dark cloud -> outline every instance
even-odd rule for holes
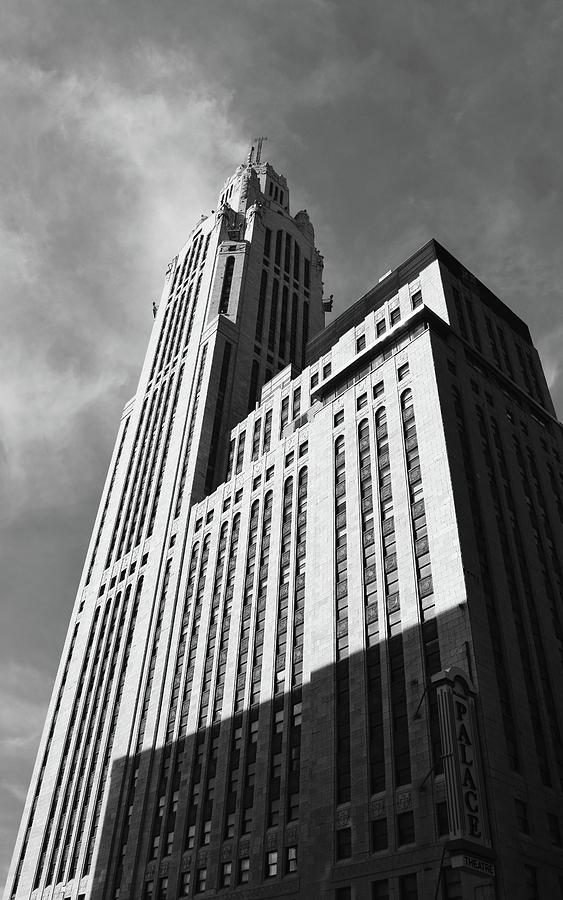
[[[77,580],[123,403],[133,392],[152,322],[149,304],[160,292],[164,269],[202,213],[213,207],[222,183],[245,154],[247,142],[259,133],[269,135],[268,156],[289,179],[295,208],[308,207],[326,263],[325,282],[340,311],[431,236],[436,236],[528,322],[540,349],[559,410],[563,409],[560,246],[562,102],[561,11],[558,2],[379,3],[329,0],[275,2],[206,0],[125,0],[117,4],[67,0],[5,0],[0,41],[0,98],[4,123],[0,177],[0,282],[2,309],[0,486],[2,494],[2,601],[0,706],[15,713],[3,723],[0,842],[6,869]]]

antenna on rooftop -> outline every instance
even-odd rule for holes
[[[255,164],[259,163],[261,159],[262,146],[264,141],[268,140],[267,136],[262,136],[254,139],[257,146],[256,149],[256,153]]]

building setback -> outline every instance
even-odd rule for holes
[[[290,216],[288,183],[260,158],[260,146],[224,185],[217,212],[199,223],[168,271],[137,393],[125,408],[69,628],[8,879],[5,900],[175,900],[184,896],[329,900],[543,898],[563,896],[561,706],[555,698],[562,674],[563,439],[538,357],[525,324],[434,240],[424,246],[324,330],[322,263],[306,211]]]

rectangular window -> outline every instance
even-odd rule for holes
[[[331,374],[331,362],[329,362],[323,366],[323,377],[324,379],[328,378]]]
[[[301,458],[307,454],[308,450],[308,443],[309,442],[305,441],[299,445],[299,458]]]
[[[294,451],[290,451],[285,457],[285,467],[287,467],[291,465],[294,461]]]
[[[364,348],[365,350],[366,342],[366,338],[365,334],[361,334],[356,340],[356,352],[361,352]]]
[[[373,393],[374,399],[379,397],[383,395],[384,393],[384,381],[379,381],[374,387],[373,389]]]
[[[196,893],[202,893],[206,890],[207,878],[207,867],[202,867],[197,870],[196,889]]]
[[[345,886],[336,889],[335,894],[335,900],[351,900],[351,886]]]
[[[351,828],[346,828],[336,831],[336,856],[337,860],[347,859],[352,856],[352,835]]]
[[[404,875],[399,878],[399,900],[418,900],[417,881],[416,873],[409,873],[411,874]]]
[[[401,313],[399,308],[396,308],[391,311],[390,316],[390,322],[392,326],[399,322],[401,318]]]
[[[436,803],[436,816],[438,836],[443,836],[449,834],[449,826],[447,806],[446,800]]]
[[[288,846],[286,849],[286,873],[292,873],[297,871],[297,846]]]
[[[371,821],[371,846],[372,852],[375,852],[387,849],[388,845],[387,822],[386,816]]]
[[[412,294],[411,299],[411,304],[413,309],[415,309],[422,305],[423,301],[422,298],[422,294],[420,290],[419,290]]]
[[[276,467],[272,466],[266,470],[265,478],[266,482],[270,481],[274,474],[274,470],[275,468]]]
[[[365,393],[358,397],[356,403],[356,407],[358,411],[366,407],[368,403],[367,394],[368,393]]]
[[[406,363],[398,367],[398,380],[400,381],[407,377],[409,373],[409,365],[410,364]]]
[[[414,815],[413,811],[408,811],[397,815],[397,841],[399,846],[415,842],[415,836]]]
[[[232,862],[228,861],[222,864],[221,877],[221,887],[225,888],[231,886],[232,868]]]
[[[547,816],[548,825],[551,842],[554,846],[561,847],[562,845],[561,831],[559,818],[556,814],[548,813]]]
[[[530,835],[529,821],[528,819],[527,804],[523,801],[515,798],[515,812],[518,829],[522,834]]]
[[[249,882],[250,868],[250,860],[247,856],[239,860],[239,884],[244,884]]]
[[[278,873],[278,851],[270,851],[266,853],[265,870],[265,877],[268,878],[275,877]]]
[[[389,887],[387,879],[383,879],[371,883],[371,900],[389,900]]]
[[[377,337],[381,336],[385,333],[386,329],[386,325],[385,320],[381,319],[376,325],[376,333]]]
[[[333,424],[335,428],[344,422],[344,410],[342,409],[335,414],[334,417]]]
[[[319,380],[319,376],[318,372],[314,372],[311,376],[310,384],[311,390],[317,385]]]

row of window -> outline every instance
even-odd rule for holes
[[[481,333],[477,320],[476,313],[477,305],[472,297],[463,289],[452,286],[451,291],[456,311],[458,324],[460,332],[465,340],[469,340],[469,331],[471,335],[471,340],[476,349],[481,353],[483,352]],[[490,315],[482,310],[490,353],[498,369],[505,372],[515,382],[515,371],[505,332],[498,322],[494,325]],[[536,366],[529,349],[524,350],[520,342],[515,339],[512,343],[516,350],[520,372],[519,380],[529,395],[543,406],[544,400],[543,392],[540,387]]]

